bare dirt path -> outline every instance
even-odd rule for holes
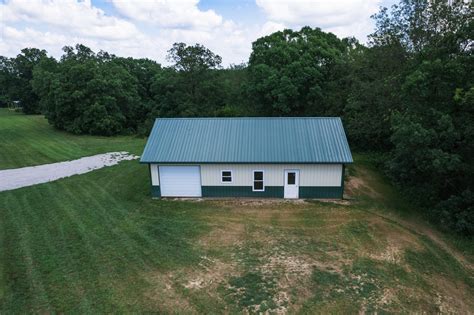
[[[0,170],[0,191],[11,190],[57,180],[63,178],[86,173],[108,166],[117,165],[120,161],[137,159],[140,157],[124,152],[110,152],[81,158],[76,160],[26,167],[14,169]]]
[[[364,210],[370,213],[386,220],[397,224],[413,234],[426,237],[452,256],[463,266],[470,271],[474,271],[474,265],[458,250],[444,240],[441,234],[425,223],[415,218],[405,219],[394,213],[383,213],[378,211]],[[376,180],[374,181],[373,177],[376,176],[372,171],[362,166],[357,166],[357,176],[350,176],[346,185],[349,196],[355,196],[361,193],[368,195],[375,200],[383,200],[384,194],[377,191],[375,184],[381,184]]]
[[[397,217],[393,215],[385,215],[371,211],[366,211],[373,214],[386,220],[397,224],[401,227],[410,232],[418,236],[423,236],[429,239],[442,249],[448,253],[452,256],[463,266],[470,271],[474,271],[474,267],[472,263],[460,252],[444,241],[437,231],[435,231],[431,228],[422,223],[418,222],[411,222],[407,220]]]

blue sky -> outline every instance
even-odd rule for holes
[[[373,22],[369,17],[378,11],[381,6],[390,6],[396,2],[392,0],[249,0],[116,0],[0,0],[0,55],[15,56],[23,47],[36,47],[45,49],[53,56],[60,57],[62,46],[82,43],[97,51],[101,49],[121,56],[146,57],[165,63],[166,52],[174,42],[184,42],[188,44],[201,43],[222,56],[225,65],[246,62],[251,51],[251,43],[257,38],[285,28],[299,29],[303,26],[319,27],[340,37],[354,36],[364,43],[367,35],[373,30]]]

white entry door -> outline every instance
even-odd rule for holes
[[[159,168],[160,186],[161,196],[166,197],[201,197],[201,183],[200,170],[199,166],[160,166]]]
[[[296,199],[299,198],[299,170],[285,170],[285,174],[284,193],[284,198],[292,199]]]

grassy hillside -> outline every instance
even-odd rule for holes
[[[135,139],[131,137],[104,137],[78,136],[64,132],[60,132],[51,127],[43,116],[33,115],[26,116],[20,113],[9,111],[4,108],[0,108],[0,169],[15,168],[19,167],[37,165],[79,158],[84,156],[108,152],[116,150],[122,150],[140,154],[145,142],[143,139]]]
[[[148,168],[134,161],[46,184],[0,193],[0,313],[50,312],[77,313],[118,312],[211,313],[274,310],[306,313],[402,312],[455,313],[474,313],[474,273],[472,266],[472,242],[459,240],[457,246],[410,214],[410,208],[359,155],[356,165],[350,168],[346,184],[349,200],[341,202],[301,201],[297,202],[237,200],[219,201],[166,201],[150,199]],[[38,164],[109,151],[123,150],[139,153],[145,141],[128,137],[102,138],[70,135],[54,131],[38,116],[6,115],[0,112],[0,135],[13,134],[0,142],[1,168]]]

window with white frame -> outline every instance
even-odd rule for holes
[[[253,171],[253,191],[264,191],[264,172],[261,170],[257,170]]]
[[[232,181],[232,171],[230,170],[222,170],[221,173],[221,182],[224,183],[231,183]]]

